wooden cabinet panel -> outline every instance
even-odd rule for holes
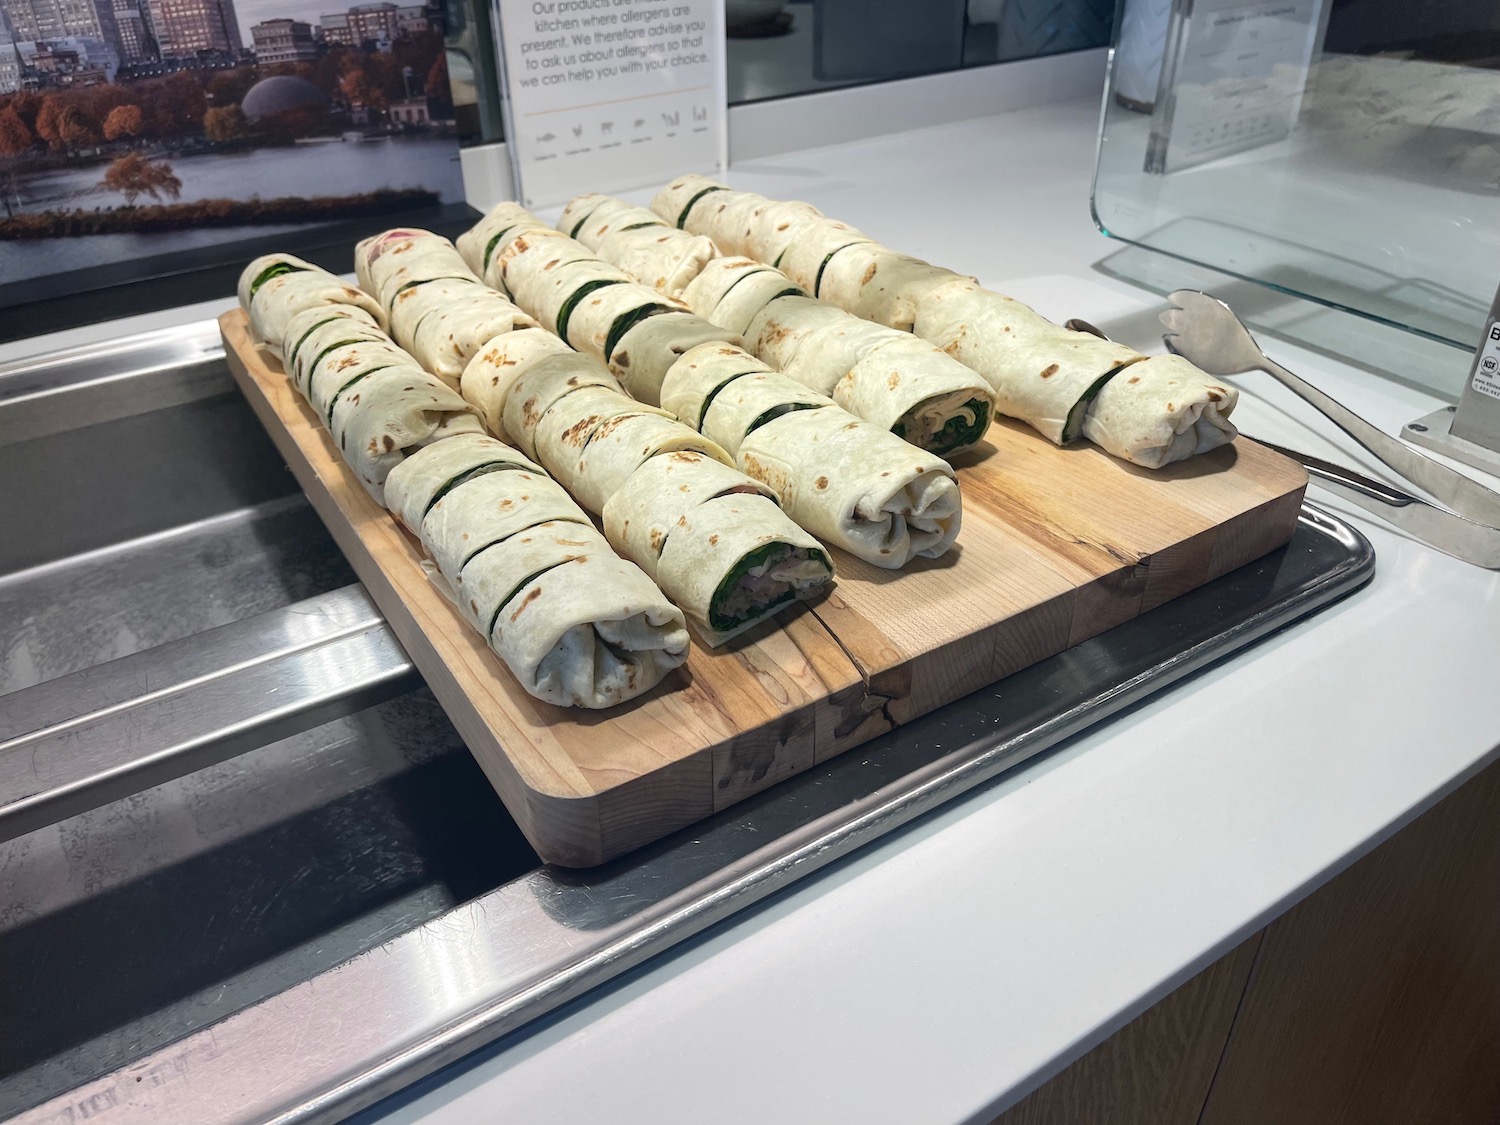
[[[1203,1115],[1202,1125],[1488,1125],[1500,1122],[1500,768],[1493,765],[1341,876],[1266,928],[1258,961]]]
[[[1251,970],[1261,935],[1255,935],[1116,1033],[1113,1037],[995,1119],[992,1125],[1196,1125]]]

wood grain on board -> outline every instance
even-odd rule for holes
[[[894,573],[834,551],[838,585],[824,601],[791,610],[716,651],[695,643],[687,664],[647,695],[603,712],[558,708],[530,697],[420,569],[421,547],[364,489],[276,362],[255,348],[241,310],[220,317],[231,371],[314,505],[527,837],[545,860],[568,866],[593,865],[665,835],[868,739],[1103,631],[1285,543],[1294,530],[1306,477],[1298,465],[1246,441],[1152,474],[1090,449],[1058,449],[1019,424],[1003,420],[991,428],[987,443],[956,460],[965,507],[958,549]]]

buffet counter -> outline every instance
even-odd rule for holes
[[[1462,784],[1500,752],[1500,715],[1491,670],[1500,621],[1500,577],[1437,553],[1313,489],[1308,499],[1354,521],[1376,547],[1376,578],[1357,594],[1147,701],[370,1110],[357,1120],[442,1125],[496,1120],[652,1122],[983,1121],[1010,1105],[1228,952]],[[1128,345],[1159,352],[1161,299],[1096,267],[1121,249],[1096,233],[1087,211],[1098,103],[1085,100],[736,165],[730,182],[778,198],[805,198],[892,245],[976,277],[1057,321],[1081,316]],[[1401,372],[1403,383],[1269,333],[1261,340],[1275,357],[1391,433],[1443,403],[1414,384],[1454,385],[1469,356],[1450,349],[1421,352],[1433,369]],[[1245,433],[1373,471],[1334,427],[1260,374],[1236,379],[1244,394],[1234,419]],[[0,347],[1,360],[215,314],[232,306],[228,300]],[[1272,322],[1288,311],[1239,286],[1222,296],[1255,302]]]

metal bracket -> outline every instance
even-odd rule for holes
[[[1447,456],[1457,461],[1482,470],[1500,478],[1500,453],[1452,434],[1451,428],[1457,407],[1448,406],[1407,424],[1402,431],[1403,438],[1415,444]]]

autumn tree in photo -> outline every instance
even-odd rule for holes
[[[139,105],[125,104],[111,109],[104,120],[103,131],[106,140],[113,141],[125,138],[137,138],[141,136],[144,120],[144,115]]]
[[[16,168],[19,159],[35,145],[36,138],[13,106],[8,106],[0,111],[0,197],[8,217],[14,216],[13,201],[17,193]]]
[[[183,185],[169,165],[161,161],[153,161],[139,153],[132,152],[118,158],[109,167],[101,183],[102,188],[124,195],[127,207],[132,207],[139,196],[148,195],[154,199],[178,199]]]
[[[203,120],[204,135],[208,140],[219,143],[240,140],[250,135],[250,126],[239,104],[218,106],[207,110]]]
[[[60,149],[63,145],[59,129],[59,121],[65,104],[55,95],[49,95],[43,98],[35,119],[35,132],[38,137],[54,150]]]
[[[70,104],[65,106],[58,118],[57,133],[65,150],[72,151],[98,144],[102,138],[97,122],[84,110],[78,106]]]

